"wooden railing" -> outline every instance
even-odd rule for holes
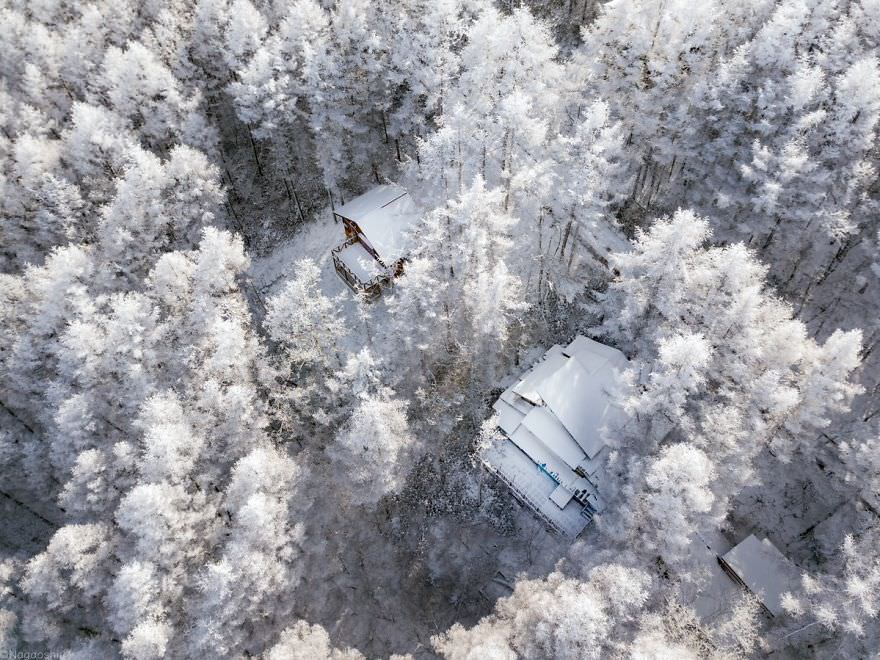
[[[343,262],[339,255],[344,250],[360,240],[356,236],[352,236],[336,247],[331,250],[331,254],[336,271],[345,282],[354,292],[362,295],[370,299],[377,297],[381,292],[381,287],[391,279],[387,273],[380,273],[369,280],[365,282],[359,279],[357,275]]]
[[[486,461],[481,461],[486,470],[492,474],[506,485],[515,499],[519,500],[525,505],[548,527],[554,532],[566,537],[570,537],[566,530],[542,512],[540,505],[531,498],[521,489],[517,485],[514,481],[509,478],[502,472]]]

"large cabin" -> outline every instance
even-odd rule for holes
[[[353,291],[371,297],[379,296],[380,290],[402,272],[407,253],[409,233],[419,218],[418,212],[406,190],[395,184],[387,184],[376,187],[335,209],[334,216],[344,225],[345,241],[331,251],[337,273]]]
[[[615,431],[625,420],[625,413],[616,404],[616,392],[624,386],[619,376],[629,366],[626,357],[618,350],[578,335],[568,346],[555,345],[528,371],[502,394],[493,407],[497,414],[497,429],[490,441],[480,449],[480,457],[485,467],[507,485],[514,497],[530,508],[552,529],[570,538],[576,538],[604,506],[600,493],[603,467],[609,451],[604,439],[606,433]]]

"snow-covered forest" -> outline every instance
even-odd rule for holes
[[[0,654],[32,658],[486,659],[872,657],[880,651],[880,213],[880,0],[0,0]],[[618,399],[627,423],[607,434],[601,514],[573,541],[553,532],[481,465],[478,450],[496,424],[493,404],[548,348],[578,335],[618,348],[629,360]],[[373,300],[354,294],[336,274],[330,251],[346,238],[333,209],[385,182],[404,186],[419,211],[402,272]],[[718,573],[716,557],[752,534],[769,539],[798,571],[774,617],[756,594]]]

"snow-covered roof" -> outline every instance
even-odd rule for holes
[[[542,407],[535,407],[522,419],[521,426],[526,428],[536,436],[545,440],[547,444],[557,456],[563,460],[571,469],[575,469],[584,458],[584,453],[555,415],[546,408]]]
[[[339,207],[334,211],[339,215],[357,221],[357,219],[378,208],[385,206],[407,192],[404,188],[395,184],[385,184],[373,188]]]
[[[782,612],[782,598],[784,593],[797,591],[799,581],[799,570],[767,539],[759,540],[755,535],[751,535],[721,557],[724,563],[746,586],[750,591],[756,595],[769,612],[775,616]]]
[[[512,389],[513,392],[534,405],[541,405],[543,402],[538,393],[537,388],[546,378],[554,373],[568,361],[562,350],[562,346],[556,345],[544,354],[544,358],[530,369]]]
[[[615,382],[615,367],[603,358],[600,365],[596,365],[592,373],[583,367],[577,356],[573,356],[562,366],[544,380],[537,389],[541,398],[587,456],[592,457],[605,445],[602,436],[603,429],[618,422],[622,413],[612,402],[611,395],[617,386]]]
[[[598,490],[602,465],[607,454],[603,435],[624,421],[622,410],[614,405],[615,392],[621,385],[619,376],[628,363],[625,356],[617,350],[579,335],[567,346],[555,345],[515,383],[505,391],[494,405],[500,435],[480,453],[484,464],[501,477],[544,518],[565,534],[575,537],[590,522],[592,515],[603,507]],[[523,461],[531,464],[531,469],[522,469]]]
[[[624,371],[628,365],[628,361],[623,353],[619,350],[588,338],[581,335],[579,335],[561,351],[567,356],[576,358],[583,362],[586,367],[586,360],[590,357],[603,358],[611,363],[617,368]]]
[[[386,265],[390,266],[399,259],[406,256],[408,233],[419,219],[419,212],[406,190],[395,184],[387,184],[376,187],[335,209],[335,213],[356,223],[368,244],[373,248]]]

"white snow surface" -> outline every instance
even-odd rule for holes
[[[386,272],[376,260],[365,248],[360,242],[354,242],[338,253],[339,258],[352,272],[360,281],[365,283]]]

